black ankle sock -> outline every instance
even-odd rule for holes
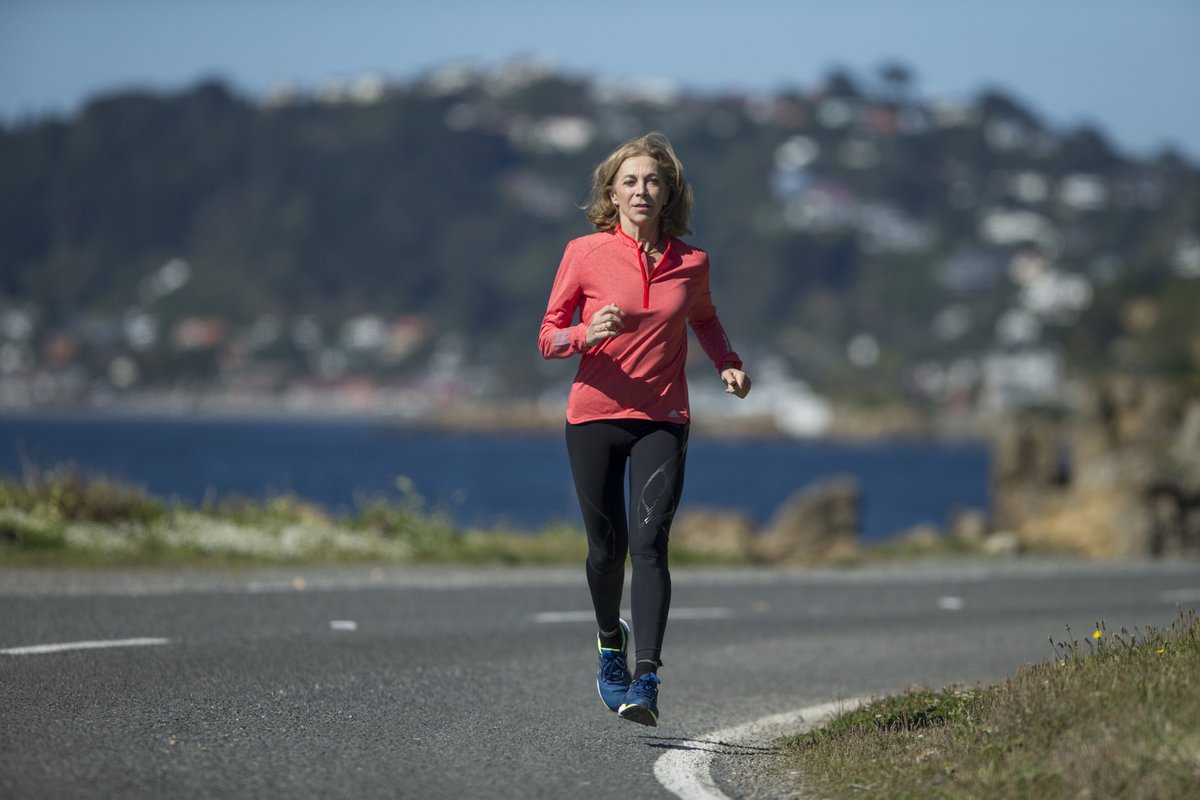
[[[660,665],[658,661],[640,660],[636,662],[635,672],[632,678],[636,679],[647,673],[656,673],[658,668]]]
[[[623,642],[623,637],[621,628],[619,626],[612,632],[599,631],[600,647],[607,649],[621,650]]]

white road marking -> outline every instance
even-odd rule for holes
[[[343,631],[350,631],[352,632],[357,630],[357,625],[356,621],[350,620],[333,620],[329,623],[332,630]]]
[[[963,598],[955,596],[943,596],[938,599],[937,604],[938,608],[943,610],[952,611],[961,610],[965,604]]]
[[[1177,589],[1161,592],[1159,596],[1160,602],[1167,603],[1183,603],[1200,602],[1200,589]]]
[[[124,596],[143,597],[212,594],[266,593],[296,591],[296,576],[306,591],[353,591],[377,588],[446,591],[539,586],[579,588],[579,567],[449,567],[402,565],[383,568],[340,567],[308,568],[301,573],[270,568],[250,572],[224,573],[209,571],[150,570],[121,574],[119,581],[106,571],[50,571],[0,567],[0,596]],[[697,567],[679,571],[671,577],[677,587],[821,586],[970,584],[1001,578],[1060,581],[1064,578],[1153,577],[1161,582],[1195,582],[1195,563],[1153,561],[1089,563],[1076,560],[1030,559],[984,563],[895,565],[853,568],[735,568]]]
[[[814,725],[833,713],[850,710],[865,702],[861,697],[847,700],[826,703],[766,717],[737,726],[712,732],[698,739],[684,740],[657,760],[654,769],[655,776],[666,789],[683,800],[730,800],[716,785],[711,774],[711,764],[715,754],[753,742],[766,743],[779,736],[811,729]]]
[[[99,640],[24,646],[4,649],[0,649],[0,655],[32,655],[53,653],[76,650],[100,649],[164,645],[170,643],[170,639],[162,638],[133,638],[118,640]]]
[[[714,607],[712,608],[672,608],[669,613],[669,620],[708,620],[733,618],[733,613],[729,608]],[[532,617],[535,622],[548,624],[561,623],[571,623],[595,621],[595,611],[538,612]],[[622,612],[627,618],[631,615],[627,610]]]
[[[533,615],[533,621],[540,623],[565,623],[584,622],[595,619],[595,614],[591,611],[569,611],[565,612],[541,612]]]
[[[246,583],[245,591],[252,594],[265,594],[303,591],[308,588],[308,581],[304,578],[299,576],[286,581],[261,581]]]
[[[290,581],[254,581],[246,584],[244,588],[246,592],[251,594],[270,593],[278,593],[295,591]]]

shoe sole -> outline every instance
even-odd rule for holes
[[[643,725],[653,727],[657,727],[657,716],[648,709],[638,705],[626,705],[619,709],[618,714],[621,718]]]

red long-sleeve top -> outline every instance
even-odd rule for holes
[[[576,423],[599,419],[632,418],[681,423],[690,420],[685,369],[687,342],[685,322],[690,325],[706,354],[718,369],[743,366],[717,317],[709,289],[709,262],[706,252],[672,237],[658,265],[648,274],[646,260],[636,242],[619,228],[585,236],[569,241],[556,275],[540,330],[539,347],[544,358],[563,358],[582,353],[567,405],[567,422]],[[587,323],[600,308],[614,303],[625,313],[623,331],[588,348],[585,343]]]

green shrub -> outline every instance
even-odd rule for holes
[[[81,521],[105,523],[122,522],[150,523],[161,518],[168,512],[163,504],[139,488],[101,477],[86,477],[73,465],[64,465],[45,472],[29,471],[22,485],[8,478],[0,483],[0,508],[15,509],[66,521]]]
[[[201,510],[210,517],[239,525],[275,529],[294,524],[312,524],[323,525],[332,524],[329,515],[320,507],[289,493],[275,496],[261,502],[239,495],[235,495],[218,502],[206,501]]]
[[[58,549],[64,546],[66,542],[65,524],[60,520],[34,514],[11,507],[0,507],[0,544],[25,550],[37,549],[42,550]]]

